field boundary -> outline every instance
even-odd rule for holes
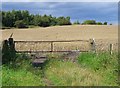
[[[93,41],[89,40],[58,40],[56,41],[14,41],[14,43],[35,43],[33,44],[38,43],[50,43],[51,47],[50,45],[50,50],[45,51],[41,50],[43,51],[38,50],[40,51],[34,51],[30,50],[26,51],[15,51],[18,53],[23,53],[21,52],[26,53],[33,53],[46,52],[70,52],[75,50],[71,50],[67,51],[69,50],[63,50],[65,51],[61,50],[63,51],[57,50],[58,51],[54,50],[54,43],[59,42],[88,42],[89,43],[90,41],[90,44],[94,44]],[[79,51],[82,52],[88,52],[90,50],[81,50],[83,51]]]

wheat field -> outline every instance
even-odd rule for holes
[[[36,41],[40,40],[44,41],[48,41],[47,40],[51,41],[56,40],[54,41],[61,40],[88,40],[92,38],[94,38],[96,40],[97,48],[102,49],[100,50],[108,49],[110,43],[114,44],[115,49],[117,49],[118,43],[118,26],[116,25],[72,25],[68,26],[56,26],[43,28],[41,27],[32,28],[24,29],[18,29],[0,30],[2,34],[2,36],[1,40],[8,39],[11,34],[13,33],[13,36],[14,40],[19,41],[17,40]],[[86,46],[86,43],[77,43],[75,42],[71,43],[67,42],[69,43],[55,43],[54,46],[56,50],[59,49],[65,49],[69,50],[70,48],[73,49],[79,49],[79,44],[82,49],[88,48],[88,46]],[[42,47],[47,47],[51,45],[47,44],[49,45],[42,44],[45,45]],[[80,45],[81,44],[83,45]]]

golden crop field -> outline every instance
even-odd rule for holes
[[[22,29],[17,29],[1,30],[2,34],[2,40],[9,38],[9,37],[13,32],[13,36],[14,40],[25,40],[36,41],[41,40],[45,41],[50,40],[48,41],[57,40],[88,40],[92,38],[94,38],[95,39],[97,44],[99,45],[97,46],[102,48],[100,49],[104,49],[104,48],[108,49],[108,46],[111,42],[117,49],[116,45],[117,47],[118,41],[117,42],[118,38],[118,26],[116,25],[74,25],[70,26],[57,26],[44,28],[38,27],[34,28]],[[55,43],[55,49],[58,48],[58,49],[61,48],[69,49],[71,47],[73,49],[78,49],[78,47],[72,47],[75,46],[79,45],[84,49],[89,47],[85,46],[85,43],[79,43],[81,44],[77,43],[73,42],[74,43]],[[44,44],[43,43],[44,47],[48,47],[48,46]]]

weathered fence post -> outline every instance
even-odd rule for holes
[[[51,42],[51,52],[53,52],[53,42]]]
[[[90,41],[90,51],[95,52],[96,52],[96,45],[94,37],[93,39],[88,40]]]
[[[110,49],[110,54],[114,53],[112,52],[113,50],[113,44],[110,44],[109,51]]]

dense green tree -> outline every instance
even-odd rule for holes
[[[7,12],[3,12],[2,15],[2,19],[3,25],[9,27],[13,27],[14,25],[14,21],[13,14],[9,11]]]
[[[51,26],[50,25],[50,20],[49,16],[45,15],[44,15],[41,20],[42,21],[40,26],[45,27]]]
[[[63,17],[58,17],[57,20],[57,25],[71,25],[70,18],[71,17],[66,17],[66,18],[62,16]]]
[[[21,13],[22,15],[22,19],[20,20],[24,20],[24,21],[28,26],[30,22],[30,16],[29,12],[25,10],[26,11],[22,11]]]
[[[94,20],[87,20],[82,23],[84,24],[88,24],[92,25],[96,24],[96,21]]]
[[[102,23],[100,22],[95,23],[98,25],[102,25]]]
[[[80,22],[78,20],[73,23],[74,24],[80,24]]]
[[[15,26],[18,28],[27,28],[27,25],[26,24],[23,20],[19,20],[15,22]]]
[[[41,16],[37,14],[37,15],[34,16],[33,21],[35,26],[40,26],[42,22],[41,17]]]
[[[104,22],[104,25],[107,25],[107,22]]]
[[[51,15],[46,15],[46,14],[42,16],[43,15],[35,14],[37,15],[31,14],[26,10],[19,10],[15,11],[17,10],[13,10],[11,11],[1,11],[0,14],[2,14],[2,25],[6,27],[26,27],[27,24],[27,26],[32,25],[44,27],[59,25],[71,25],[70,17],[69,16],[65,17],[64,16],[58,17],[54,17]],[[86,24],[93,25],[97,24],[98,25],[102,25],[101,22],[96,23],[96,21],[94,20],[87,20],[85,21],[81,24]],[[77,21],[72,24],[80,24],[79,21]],[[105,25],[107,25],[107,22],[102,23]]]
[[[50,24],[51,26],[55,26],[57,24],[57,20],[56,17],[52,17],[52,15],[49,15],[48,18],[49,18]]]

